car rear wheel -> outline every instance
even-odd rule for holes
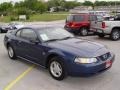
[[[89,35],[88,34],[88,29],[84,27],[80,29],[80,35],[85,36]]]
[[[98,37],[102,38],[106,35],[102,34],[98,34],[97,33]]]
[[[0,33],[2,33],[2,30],[0,28]]]
[[[49,72],[52,77],[57,80],[62,80],[66,77],[66,73],[65,69],[64,64],[61,60],[61,58],[57,57],[52,58],[49,62]]]
[[[120,39],[120,31],[118,29],[114,29],[111,33],[110,38],[115,41]]]
[[[14,50],[12,46],[9,45],[7,49],[8,51],[8,56],[12,59],[16,59],[16,55]]]

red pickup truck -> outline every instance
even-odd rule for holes
[[[90,14],[86,13],[80,14],[82,13],[74,13],[72,14],[71,14],[67,17],[65,27],[65,29],[75,34],[79,35],[86,36],[90,30],[91,28],[92,30],[92,26],[93,28],[96,23],[97,23],[97,19],[98,15]]]

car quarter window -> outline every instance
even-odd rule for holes
[[[21,31],[20,29],[18,32],[17,30],[16,36],[19,37],[20,37]]]
[[[27,39],[32,40],[36,40],[37,38],[37,36],[35,32],[31,29],[22,29],[21,33],[21,37]]]
[[[97,19],[96,15],[90,15],[90,21],[97,21]]]
[[[99,15],[97,17],[98,22],[99,21],[103,21],[103,17]]]

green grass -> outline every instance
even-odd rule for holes
[[[54,12],[52,13],[48,13],[38,14],[30,15],[30,19],[26,21],[29,21],[27,22],[38,21],[51,21],[62,20],[66,19],[66,18],[69,13],[67,12]],[[5,16],[2,18],[0,18],[0,22],[10,22],[10,16]]]
[[[67,15],[59,15],[55,14],[57,15],[53,14],[40,14],[42,15],[38,14],[36,15],[34,15],[30,16],[30,20],[27,21],[50,21],[61,20],[65,19]]]
[[[51,21],[60,20],[64,20],[67,16],[69,13],[67,12],[57,12],[59,13],[55,12],[53,13],[47,13],[41,14],[37,14],[30,16],[30,20],[27,21]]]
[[[3,16],[5,17],[0,17],[0,22],[10,22],[10,16]]]
[[[53,13],[48,13],[51,14],[69,14],[69,12],[51,12]]]

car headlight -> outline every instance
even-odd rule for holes
[[[97,62],[97,59],[95,58],[76,58],[75,61],[77,63],[86,64],[93,63]]]

